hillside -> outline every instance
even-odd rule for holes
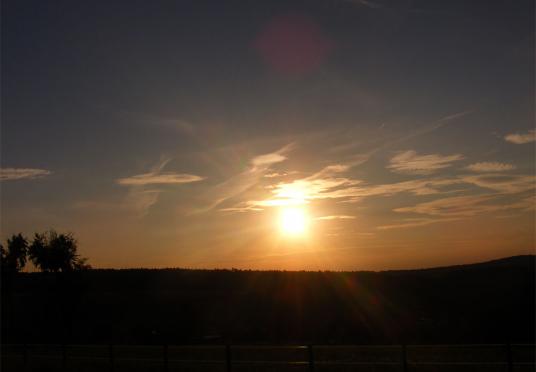
[[[506,342],[535,343],[535,256],[518,256],[483,263],[430,269],[376,272],[301,272],[169,269],[97,270],[65,275],[25,273],[3,281],[2,316],[2,342],[133,343],[304,343],[502,343]]]

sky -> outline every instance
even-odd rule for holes
[[[164,267],[310,270],[377,270],[426,267],[476,262],[535,252],[534,1],[289,0],[283,1],[46,1],[6,0],[2,2],[1,163],[1,241],[18,231],[28,236],[51,228],[76,235],[80,252],[97,268]]]

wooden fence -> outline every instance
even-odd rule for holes
[[[499,371],[503,372],[536,371],[535,356],[535,345],[506,344],[484,345],[304,345],[275,346],[261,345],[221,345],[205,346],[145,345],[42,345],[35,344],[20,345],[9,344],[1,347],[2,371],[107,371],[111,372],[128,371],[156,371],[163,372],[186,371],[215,371],[228,372],[251,371],[401,371]]]

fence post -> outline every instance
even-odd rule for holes
[[[307,347],[308,351],[308,357],[309,371],[312,372],[314,371],[314,358],[313,347],[310,343]]]
[[[232,370],[231,350],[231,348],[229,344],[227,344],[225,348],[226,352],[226,370],[227,372],[231,372]]]
[[[402,368],[403,372],[408,372],[408,368],[407,353],[407,347],[404,343],[402,346]]]
[[[167,372],[168,370],[168,345],[166,344],[164,344],[163,348],[164,366],[164,371]]]
[[[504,346],[506,346],[506,353],[508,369],[508,372],[513,372],[513,361],[512,352],[512,348],[510,343],[508,343]]]
[[[111,344],[109,346],[109,355],[110,367],[110,371],[113,372],[114,370],[114,346],[115,345]]]

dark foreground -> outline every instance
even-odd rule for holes
[[[535,256],[519,256],[480,264],[423,270],[376,272],[270,272],[224,270],[94,270],[68,274],[36,273],[16,275],[2,280],[2,344],[140,344],[144,345],[231,344],[372,344],[535,344]]]
[[[383,346],[327,346],[319,345],[297,346],[163,346],[75,345],[4,345],[2,352],[2,370],[11,371],[162,371],[226,371],[405,371],[534,371],[534,345],[452,345],[402,346],[395,345]]]

